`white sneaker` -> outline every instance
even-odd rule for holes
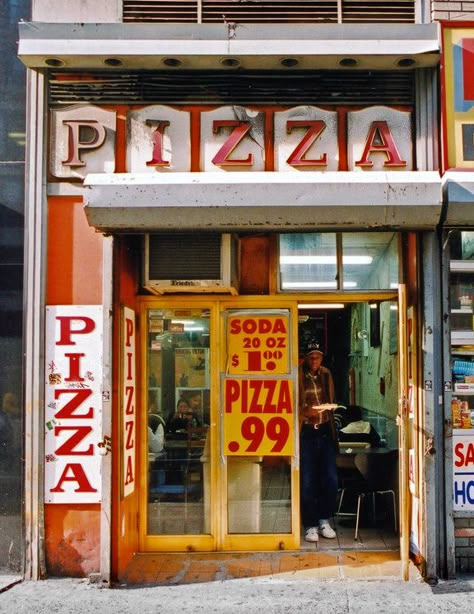
[[[318,531],[317,527],[310,527],[306,530],[305,535],[305,541],[312,542],[318,542],[319,538]]]
[[[329,523],[326,522],[319,525],[319,534],[328,539],[333,539],[336,537],[336,533],[332,528]]]

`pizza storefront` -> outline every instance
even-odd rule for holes
[[[427,547],[424,523],[424,458],[416,434],[423,419],[423,392],[419,386],[420,275],[423,236],[434,228],[440,215],[440,180],[437,171],[418,171],[413,138],[415,108],[409,104],[311,105],[302,105],[51,104],[47,212],[48,224],[45,338],[45,549],[49,573],[80,575],[98,572],[119,580],[135,552],[159,552],[300,550],[304,545],[299,493],[298,368],[308,342],[316,340],[324,350],[324,363],[333,373],[341,430],[338,459],[340,508],[332,521],[337,533],[362,544],[364,530],[398,552],[407,565],[410,554],[422,563]],[[377,518],[358,516],[348,485],[357,468],[355,457],[384,468],[384,482],[373,488],[394,493],[380,499]],[[378,445],[367,445],[348,424],[367,423],[378,435]],[[349,421],[347,408],[359,408],[358,420]]]

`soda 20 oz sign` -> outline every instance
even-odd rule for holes
[[[223,398],[224,452],[228,455],[277,455],[288,456],[293,454],[294,424],[294,388],[290,370],[290,336],[289,313],[283,309],[270,311],[235,312],[227,316],[227,368],[223,380]]]
[[[102,427],[102,395],[103,315],[101,306],[56,306],[46,308],[45,416],[45,502],[50,503],[97,503],[101,501],[101,460],[100,447]]]

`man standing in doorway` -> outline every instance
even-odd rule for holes
[[[324,354],[319,343],[311,340],[305,348],[303,363],[299,366],[299,413],[300,435],[300,473],[301,513],[305,534],[305,541],[317,542],[320,535],[329,539],[335,538],[336,534],[329,522],[335,511],[338,481],[336,466],[337,438],[333,415],[335,391],[331,371],[322,365]]]

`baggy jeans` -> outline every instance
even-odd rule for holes
[[[303,425],[300,436],[300,488],[301,518],[304,528],[317,527],[320,519],[329,519],[335,514],[338,483],[336,464],[336,447],[329,430],[323,427],[316,429],[311,425]]]

